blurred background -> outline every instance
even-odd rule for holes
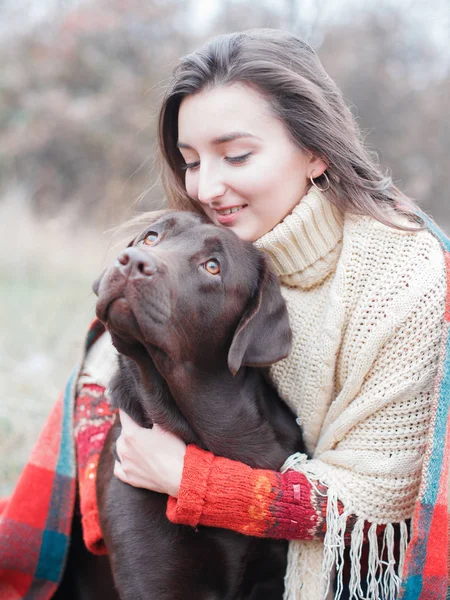
[[[317,51],[329,74],[340,86],[366,136],[368,146],[378,152],[381,164],[390,170],[396,183],[449,233],[450,229],[450,122],[448,118],[450,50],[450,5],[448,0],[428,2],[405,0],[271,0],[0,0],[0,496],[10,493],[55,399],[79,357],[86,328],[92,318],[95,301],[90,284],[122,244],[113,229],[134,214],[164,205],[154,160],[156,116],[166,81],[178,57],[192,50],[212,35],[255,27],[274,27],[292,30],[306,39]]]

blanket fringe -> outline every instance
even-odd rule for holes
[[[290,542],[288,554],[288,565],[285,577],[285,591],[283,600],[311,600],[321,598],[321,579],[318,575],[322,561],[323,555],[323,543],[319,541]],[[316,569],[319,564],[319,571]]]
[[[329,487],[326,520],[327,528],[324,541],[317,540],[309,541],[300,540],[289,542],[288,565],[285,578],[285,591],[283,600],[340,600],[344,589],[343,578],[346,531],[348,520],[352,512],[348,509],[339,515],[337,495],[333,487]],[[399,560],[395,561],[395,529],[392,523],[386,524],[381,538],[377,534],[377,523],[371,523],[367,530],[368,523],[362,516],[355,521],[351,532],[349,553],[350,563],[349,600],[394,600],[398,597],[408,542],[408,533],[405,521],[400,521]],[[369,548],[367,582],[367,592],[363,591],[361,572],[361,561],[365,530]],[[297,456],[289,461],[289,468],[301,469],[304,461],[302,456]]]
[[[354,597],[363,596],[363,592],[361,586],[361,571],[359,567],[361,560],[362,551],[364,536],[364,519],[360,518],[356,521],[351,537],[350,555],[351,567],[349,589],[350,598]]]

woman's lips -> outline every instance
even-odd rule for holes
[[[219,223],[224,225],[229,224],[235,221],[238,217],[247,207],[247,205],[245,205],[239,210],[226,215],[220,214],[217,210],[216,212],[216,216]]]

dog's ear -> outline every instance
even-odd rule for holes
[[[235,332],[228,354],[228,368],[234,376],[242,365],[251,366],[268,366],[288,356],[291,347],[292,337],[286,305],[281,293],[278,278],[269,267],[267,258],[261,254],[260,261],[260,282],[256,293],[247,307]]]

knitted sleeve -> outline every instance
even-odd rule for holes
[[[326,490],[322,485],[313,486],[304,474],[293,471],[282,473],[261,469],[254,469],[242,463],[214,455],[193,445],[189,445],[186,452],[182,479],[178,498],[168,498],[167,515],[172,522],[191,526],[204,525],[231,529],[240,533],[253,536],[287,539],[312,539],[317,536],[322,538],[325,532]]]

